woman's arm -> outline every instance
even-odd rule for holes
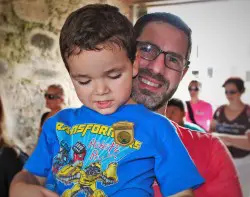
[[[247,131],[246,135],[240,136],[235,135],[225,134],[216,133],[215,135],[221,139],[227,146],[231,146],[245,150],[249,150],[250,152],[250,133],[249,135]]]

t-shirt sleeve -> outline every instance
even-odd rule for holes
[[[49,118],[44,124],[42,128],[42,132],[40,136],[39,137],[36,147],[24,166],[24,169],[37,176],[46,177],[47,177],[52,165],[53,151],[54,145],[56,141],[55,130],[54,128],[53,130],[53,124],[55,128],[55,124],[52,118]]]
[[[212,139],[212,143],[210,147],[211,153],[210,162],[207,168],[207,173],[211,173],[206,177],[211,177],[210,180],[206,180],[210,183],[208,184],[204,184],[202,187],[204,192],[204,190],[208,192],[206,196],[220,197],[224,196],[231,197],[237,197],[242,196],[240,184],[237,174],[236,168],[235,167],[231,156],[228,150],[224,144],[217,138],[213,136]],[[224,170],[219,170],[222,169]]]
[[[213,115],[213,119],[216,120],[218,120],[219,117],[222,110],[223,110],[223,106],[219,106],[221,107],[218,107],[215,111]]]
[[[167,196],[172,195],[188,189],[195,188],[204,182],[204,180],[199,173],[196,167],[190,157],[178,135],[175,127],[171,123],[166,120],[165,123],[162,123],[161,128],[157,129],[161,129],[159,139],[158,137],[157,150],[158,152],[155,163],[155,169],[156,177],[161,189],[162,195]]]

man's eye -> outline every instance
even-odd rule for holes
[[[140,50],[144,52],[148,52],[152,51],[152,47],[149,45],[144,45],[146,46],[142,46],[141,45]]]
[[[169,57],[169,61],[170,61],[174,63],[178,63],[179,62],[177,58],[172,56]]]
[[[115,75],[109,75],[108,77],[111,79],[117,79],[121,77],[121,74],[117,74]]]
[[[79,81],[77,82],[81,85],[86,85],[90,83],[91,81],[92,80],[88,80],[86,81],[82,82],[84,81]]]

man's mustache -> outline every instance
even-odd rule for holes
[[[145,75],[156,80],[161,82],[165,85],[167,82],[167,80],[162,76],[164,75],[153,73],[150,69],[144,68],[139,68],[138,76]]]

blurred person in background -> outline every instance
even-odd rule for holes
[[[167,106],[165,112],[165,116],[171,120],[175,122],[179,125],[183,127],[188,128],[188,129],[203,132],[205,132],[206,131],[197,125],[189,122],[184,121],[185,115],[185,111],[184,104],[181,100],[176,98],[172,98],[172,99],[168,101]]]
[[[196,80],[192,80],[189,84],[188,89],[191,99],[190,101],[186,101],[187,108],[186,117],[186,121],[193,123],[200,126],[201,127],[205,130],[208,131],[209,129],[210,123],[212,119],[213,113],[213,112],[211,104],[203,100],[201,100],[199,99],[199,95],[201,88],[201,84],[200,82]]]
[[[41,118],[40,125],[39,134],[40,134],[43,124],[47,119],[55,114],[59,111],[64,108],[65,104],[64,99],[65,94],[64,90],[62,86],[58,84],[53,84],[49,86],[48,87],[44,95],[46,103],[46,107],[51,110],[49,111],[44,113]]]
[[[228,103],[219,107],[215,112],[213,118],[210,128],[210,132],[216,132],[216,136],[218,136],[227,146],[234,159],[235,164],[238,171],[241,184],[243,189],[244,197],[248,197],[250,194],[250,155],[249,144],[247,138],[248,132],[250,128],[250,106],[244,103],[241,98],[242,95],[245,91],[244,81],[240,78],[236,77],[231,77],[224,82],[223,86],[225,89],[225,93]]]
[[[5,120],[6,116],[4,112],[4,105],[1,96],[0,97],[0,191],[1,197],[8,197],[9,195],[9,187],[12,180],[15,174],[21,170],[26,159],[27,159],[27,155],[23,152],[8,139],[7,134],[7,129],[6,122]]]

